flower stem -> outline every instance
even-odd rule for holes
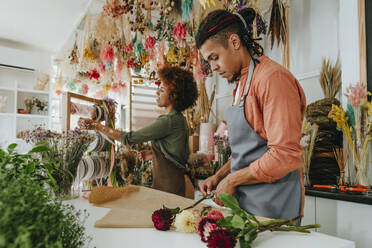
[[[212,192],[211,194],[207,194],[202,197],[202,198],[197,201],[192,205],[181,210],[180,212],[184,211],[185,210],[190,209],[195,207],[200,203],[206,199],[208,199],[213,198],[214,194]]]

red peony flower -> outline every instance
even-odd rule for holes
[[[133,52],[133,44],[129,43],[131,44],[125,45],[124,44],[123,49],[126,53],[130,53]]]
[[[160,85],[160,81],[156,81],[154,82],[156,86],[159,86]]]
[[[132,68],[137,66],[136,62],[135,64],[135,59],[134,58],[130,58],[127,62],[127,68]]]
[[[217,229],[218,229],[218,227],[215,220],[212,219],[205,216],[203,216],[199,218],[196,224],[196,228],[198,233],[201,237],[201,241],[205,242],[207,241],[211,231]]]
[[[97,79],[101,76],[100,75],[96,69],[92,69],[94,70],[91,70],[88,74],[89,79],[93,79],[91,78]]]
[[[235,237],[229,230],[225,229],[216,229],[211,232],[209,237],[207,247],[210,248],[234,248],[237,241]]]
[[[156,210],[152,215],[152,220],[156,229],[164,231],[169,230],[172,223],[174,217],[169,209],[158,209],[160,210]]]
[[[216,221],[216,222],[221,219],[224,218],[223,213],[218,210],[210,210],[207,215],[207,217]]]

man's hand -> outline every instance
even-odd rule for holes
[[[230,179],[231,179],[230,175],[224,178],[218,185],[215,192],[215,201],[218,205],[223,206],[223,205],[219,199],[218,198],[218,194],[224,193],[228,193],[229,194],[234,195],[236,190],[234,186],[232,184]]]
[[[213,189],[215,189],[218,184],[220,180],[216,175],[214,175],[207,178],[207,179],[202,182],[200,189],[203,195],[210,194]]]
[[[92,120],[93,119],[85,118],[79,118],[78,123],[79,127],[84,130],[96,130],[97,124],[98,123]]]
[[[147,161],[152,159],[152,151],[150,150],[142,150],[144,151],[140,151],[137,153],[140,160]]]

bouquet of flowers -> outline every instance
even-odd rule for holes
[[[348,99],[347,109],[346,113],[341,106],[332,105],[332,109],[329,113],[329,118],[333,119],[337,124],[337,128],[341,129],[346,137],[348,146],[348,150],[351,154],[351,157],[346,154],[345,158],[352,158],[355,166],[355,179],[351,182],[364,185],[368,185],[368,169],[369,165],[368,160],[368,152],[369,144],[372,139],[372,106],[371,102],[367,100],[367,95],[372,93],[367,92],[366,83],[358,83],[354,86],[350,85],[347,89],[345,95]]]
[[[50,150],[43,154],[45,160],[49,160],[54,167],[52,176],[56,181],[58,187],[55,191],[56,195],[64,197],[68,197],[70,193],[72,184],[76,175],[78,165],[83,155],[87,150],[89,145],[94,139],[93,135],[85,131],[81,131],[79,128],[62,133],[58,133],[38,127],[37,129],[31,130],[25,132],[24,139],[27,143],[31,143],[35,144],[39,142],[43,142],[49,146]]]
[[[201,241],[207,243],[207,247],[212,248],[222,247],[229,248],[233,248],[239,239],[240,248],[251,248],[253,242],[257,237],[259,233],[266,231],[294,231],[306,233],[310,232],[308,229],[321,227],[316,224],[312,225],[296,226],[295,223],[301,216],[291,219],[275,219],[263,221],[259,221],[252,215],[248,214],[245,210],[241,209],[236,198],[229,194],[224,193],[218,195],[224,206],[231,209],[230,214],[226,218],[221,211],[206,207],[201,211],[197,211],[194,207],[205,199],[213,197],[213,194],[206,195],[191,206],[181,210],[178,208],[171,209],[163,206],[163,208],[155,211],[152,215],[152,219],[155,228],[162,231],[166,231],[174,227],[176,231],[187,233],[197,233],[201,236]]]

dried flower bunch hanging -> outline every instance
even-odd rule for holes
[[[285,23],[285,7],[281,0],[273,0],[272,6],[272,10],[270,20],[269,32],[268,32],[271,36],[271,47],[272,49],[275,41],[276,40],[277,41],[277,45],[281,44],[279,43],[286,44],[287,34],[286,36],[287,30]]]
[[[106,15],[112,17],[112,18],[116,18],[131,11],[133,9],[134,1],[135,0],[106,0],[106,4],[103,6],[103,10]]]
[[[70,64],[78,64],[78,59],[77,52],[78,54],[78,49],[76,41],[75,40],[74,46],[69,56],[68,57],[68,58],[70,62]]]
[[[107,16],[102,12],[98,17],[94,25],[93,30],[93,34],[94,38],[96,38],[98,42],[102,43],[115,39],[115,38],[120,36],[120,30],[116,21],[117,20]]]
[[[340,90],[341,86],[341,67],[340,62],[338,57],[335,65],[331,65],[330,59],[327,59],[323,58],[322,61],[322,68],[320,76],[320,83],[325,98],[331,98],[335,97],[338,91]]]

